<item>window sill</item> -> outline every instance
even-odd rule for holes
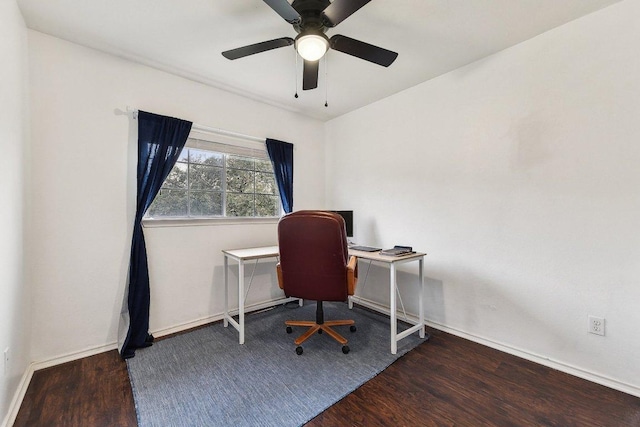
[[[267,217],[263,218],[183,218],[157,219],[145,218],[142,222],[144,228],[169,227],[182,227],[205,226],[241,225],[273,224],[277,224],[280,219],[279,217]]]

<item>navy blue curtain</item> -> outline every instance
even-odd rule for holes
[[[149,334],[149,314],[150,298],[149,275],[146,248],[142,225],[142,219],[177,160],[185,144],[191,129],[192,123],[187,121],[146,112],[138,111],[138,152],[137,175],[137,207],[132,240],[127,301],[129,321],[128,331],[121,350],[121,356],[126,359],[135,356],[135,349],[151,346],[154,337]]]
[[[266,139],[267,150],[273,166],[276,180],[283,206],[284,211],[289,214],[293,209],[293,144],[272,139]]]

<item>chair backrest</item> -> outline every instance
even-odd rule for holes
[[[348,297],[347,272],[348,253],[347,240],[344,221],[341,216],[335,213],[324,211],[298,211],[282,217],[278,225],[278,234],[280,257],[280,264],[284,293],[289,296],[319,301],[345,301]]]

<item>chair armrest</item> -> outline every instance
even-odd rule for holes
[[[282,269],[280,263],[277,263],[276,268],[277,272],[278,284],[280,288],[284,290],[284,286],[282,273]]]
[[[357,282],[357,257],[351,256],[347,265],[347,275],[348,295],[354,295]]]

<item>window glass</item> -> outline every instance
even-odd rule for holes
[[[269,173],[260,172],[256,172],[256,193],[273,195],[277,194],[277,189],[275,179],[273,172]]]
[[[166,179],[163,185],[163,188],[187,188],[187,175],[188,165],[185,163],[178,162],[174,167]]]
[[[246,155],[238,155],[239,148],[218,143],[211,144],[212,149],[208,151],[206,142],[190,139],[180,155],[176,164],[169,174],[156,198],[147,212],[146,218],[164,219],[169,218],[225,218],[278,217],[281,211],[281,204],[271,163],[263,152],[253,149]]]
[[[162,189],[153,202],[146,214],[148,217],[185,217],[188,213],[188,194],[186,190]]]
[[[189,196],[190,198],[190,212],[192,216],[223,216],[222,192],[192,191]]]
[[[214,167],[206,165],[194,164],[189,164],[189,188],[192,190],[222,190],[222,178],[224,174],[224,169],[221,167]]]

